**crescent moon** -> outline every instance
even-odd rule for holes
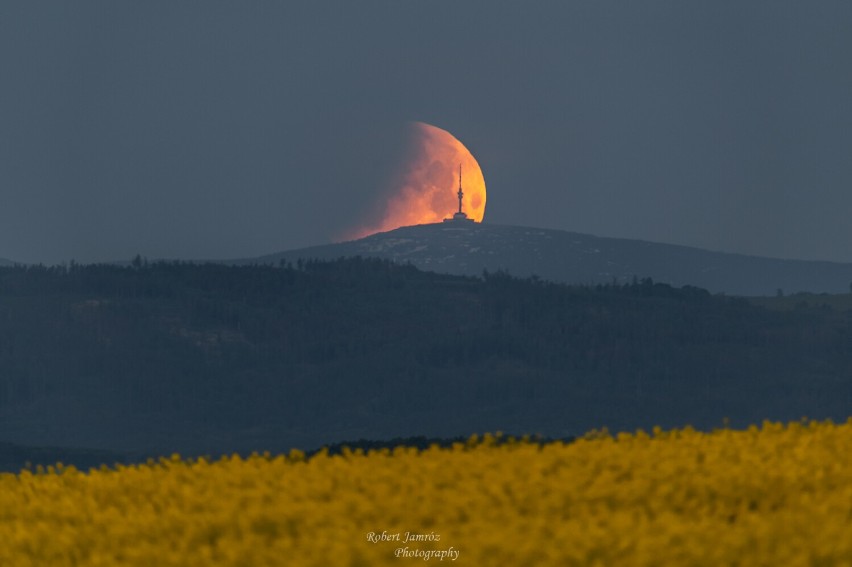
[[[446,130],[421,122],[414,122],[409,125],[413,149],[403,168],[403,174],[386,203],[380,222],[370,227],[364,227],[355,232],[355,238],[378,232],[382,232],[405,226],[442,222],[444,218],[452,217],[458,209],[459,166],[461,166],[461,180],[464,196],[462,206],[468,218],[480,222],[484,219],[487,195],[484,176],[477,160],[464,144]]]

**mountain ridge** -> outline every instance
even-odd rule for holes
[[[483,271],[505,271],[517,277],[535,276],[560,283],[576,284],[623,283],[648,277],[674,286],[692,285],[717,293],[750,296],[774,295],[780,292],[840,293],[849,291],[852,280],[852,263],[780,259],[706,250],[687,246],[628,239],[596,236],[560,230],[506,225],[437,223],[404,227],[355,240],[285,251],[230,263],[294,262],[301,258],[329,259],[358,256],[388,259],[400,263],[409,263],[421,269],[456,275],[481,275]]]

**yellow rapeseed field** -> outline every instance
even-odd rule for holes
[[[765,424],[742,431],[724,429],[705,434],[691,429],[612,435],[599,431],[573,443],[537,444],[521,440],[498,444],[490,435],[445,449],[351,452],[338,456],[320,454],[309,459],[296,450],[287,456],[185,461],[176,456],[155,463],[82,472],[70,468],[0,475],[0,566],[41,566],[369,566],[447,563],[481,566],[680,565],[852,566],[852,418],[844,424],[818,423]]]

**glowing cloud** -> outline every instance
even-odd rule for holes
[[[469,218],[481,222],[484,216],[486,201],[486,189],[483,174],[477,161],[468,149],[448,131],[421,122],[411,124],[414,151],[405,166],[399,183],[387,201],[381,219],[377,224],[354,231],[351,238],[358,238],[377,232],[387,231],[403,226],[441,222],[458,210],[457,190],[459,165],[462,169],[463,209]]]

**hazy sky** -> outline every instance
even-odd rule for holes
[[[402,133],[407,121],[423,121],[450,131],[473,151],[483,170],[489,194],[485,222],[546,227],[780,257],[852,261],[852,2],[802,1],[483,2],[389,1],[328,2],[22,1],[0,1],[0,257],[30,262],[127,260],[138,252],[150,258],[245,258],[330,241],[372,214],[403,154]]]

